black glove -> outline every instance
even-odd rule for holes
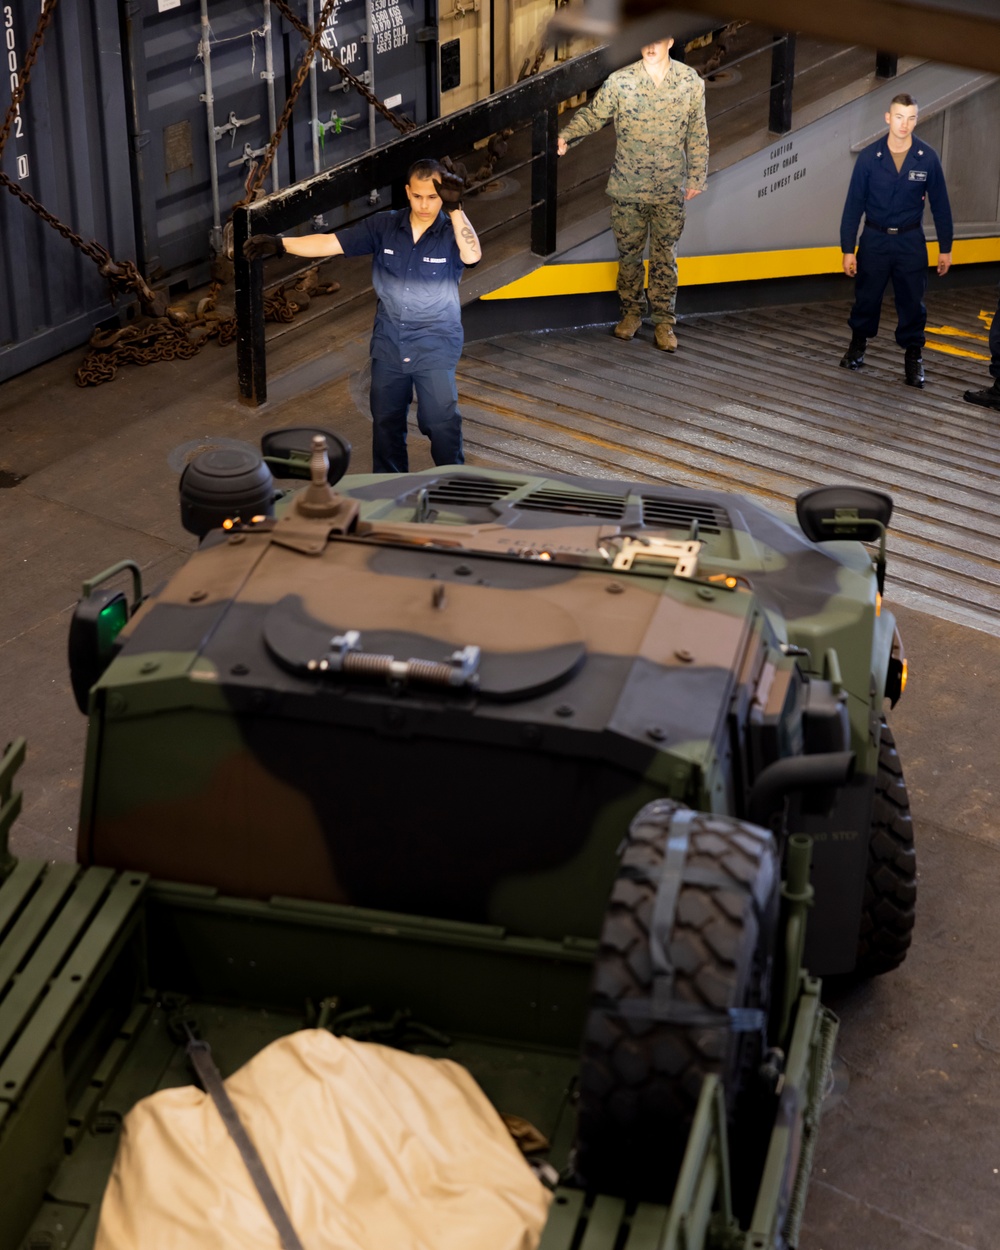
[[[284,256],[286,252],[282,239],[278,236],[263,234],[254,234],[245,242],[243,252],[246,259],[252,261]]]
[[[435,189],[442,201],[444,211],[448,214],[462,210],[462,196],[465,186],[463,179],[459,176],[446,170],[439,178],[434,180]]]

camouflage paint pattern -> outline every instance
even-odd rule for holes
[[[802,754],[808,689],[823,684],[828,652],[838,656],[859,774],[814,832],[832,905],[863,881],[879,712],[892,638],[892,616],[875,614],[875,578],[859,543],[811,544],[799,530],[748,501],[723,493],[588,479],[548,479],[452,466],[419,474],[346,478],[338,485],[345,524],[297,513],[301,491],[282,505],[278,519],[212,533],[162,590],[146,601],[121,636],[122,648],[93,690],[80,829],[81,862],[132,868],[250,898],[289,896],[498,925],[525,936],[593,938],[599,931],[623,833],[635,812],[652,798],[672,797],[700,810],[744,816],[755,777],[773,760]],[[348,631],[357,631],[363,664],[381,655],[439,665],[469,645],[480,649],[476,686],[448,686],[322,669]],[[694,538],[698,565],[679,576],[676,551]],[[853,952],[856,929],[837,938]],[[787,655],[783,643],[809,650],[806,656]]]
[[[623,314],[633,312],[641,317],[646,314],[647,296],[653,324],[664,322],[674,325],[678,277],[675,248],[684,224],[683,199],[677,195],[675,203],[659,204],[614,201],[611,211],[611,223],[619,253],[617,288]],[[643,258],[647,235],[649,240],[649,267],[648,290],[644,293],[645,276]]]
[[[649,240],[649,273],[648,296],[653,323],[675,323],[677,268],[674,249],[683,229],[685,216],[685,189],[703,190],[706,184],[709,147],[703,79],[690,68],[672,59],[664,83],[656,85],[641,61],[610,75],[590,103],[579,110],[560,135],[569,145],[613,122],[616,132],[616,152],[606,191],[612,199],[611,223],[619,254],[618,292],[623,314],[645,315],[643,253]]]
[[[705,190],[708,168],[709,143],[705,109],[705,84],[694,70],[673,59],[662,85],[654,83],[641,61],[612,73],[588,104],[581,107],[560,135],[569,145],[613,122],[617,139],[616,154],[607,186],[608,196],[617,201],[637,203],[671,203],[686,189]]]

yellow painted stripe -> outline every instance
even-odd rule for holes
[[[927,349],[936,351],[942,353],[986,362],[990,362],[991,356],[957,347],[947,344],[938,344],[928,341],[924,344]]]
[[[683,286],[838,273],[842,270],[842,255],[838,246],[678,258],[679,284]],[[617,261],[545,264],[533,272],[481,297],[485,300],[531,298],[555,295],[575,295],[616,290]],[[965,264],[1000,261],[1000,237],[958,240],[953,247],[953,264]],[[938,258],[937,243],[928,243],[929,263],[935,265]]]
[[[927,333],[932,333],[947,337],[957,337],[984,342],[988,342],[988,336],[950,326],[928,326],[925,327]]]

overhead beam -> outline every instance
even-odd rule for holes
[[[906,3],[901,0],[839,0],[836,5],[804,4],[799,0],[622,0],[622,18],[626,25],[669,10],[730,20],[745,19],[782,31],[799,31],[836,43],[850,42],[885,51],[1000,73],[1000,16],[979,15],[942,4]]]

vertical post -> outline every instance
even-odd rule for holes
[[[534,117],[532,125],[531,210],[531,250],[535,255],[548,256],[556,251],[557,225],[557,107],[545,109]]]
[[[318,109],[318,67],[322,60],[322,56],[318,54],[312,57],[309,73],[310,90],[311,130],[311,142],[313,166],[313,173],[320,173],[322,166],[320,152],[319,130],[320,124]],[[307,20],[310,30],[315,30],[316,19],[314,0],[308,0]],[[314,220],[314,225],[322,225],[322,218],[318,221]]]
[[[243,245],[249,236],[251,221],[248,207],[234,209],[233,222],[235,309],[237,328],[237,363],[239,394],[242,401],[258,406],[267,399],[265,343],[263,261],[250,262],[243,257]]]
[[[794,32],[788,32],[784,34],[774,36],[773,42],[769,118],[769,129],[772,133],[781,134],[787,133],[792,127],[792,106],[795,63],[795,48],[796,36]]]
[[[271,136],[275,132],[277,125],[276,105],[271,12],[270,0],[264,0],[263,10],[265,38],[265,69],[259,76],[267,82],[267,89],[269,124]],[[279,188],[278,162],[275,158],[271,166],[272,189],[276,192]]]
[[[214,109],[214,98],[211,63],[211,30],[209,21],[207,0],[201,0],[201,38],[199,46],[199,52],[202,59],[205,91],[200,97],[206,108],[209,162],[213,220],[210,238],[210,247],[213,253],[219,253],[222,245],[222,231],[220,211],[220,197],[216,147],[217,139]]]
[[[898,64],[898,59],[895,53],[876,51],[876,77],[880,79],[889,79],[897,76]]]
[[[376,47],[374,35],[374,28],[373,5],[372,0],[366,0],[365,9],[366,32],[364,39],[367,45],[367,60],[368,80],[367,84],[371,93],[376,94],[375,77],[375,61]],[[374,148],[377,142],[376,133],[376,114],[373,106],[369,102],[368,109],[368,122],[369,148]]]

